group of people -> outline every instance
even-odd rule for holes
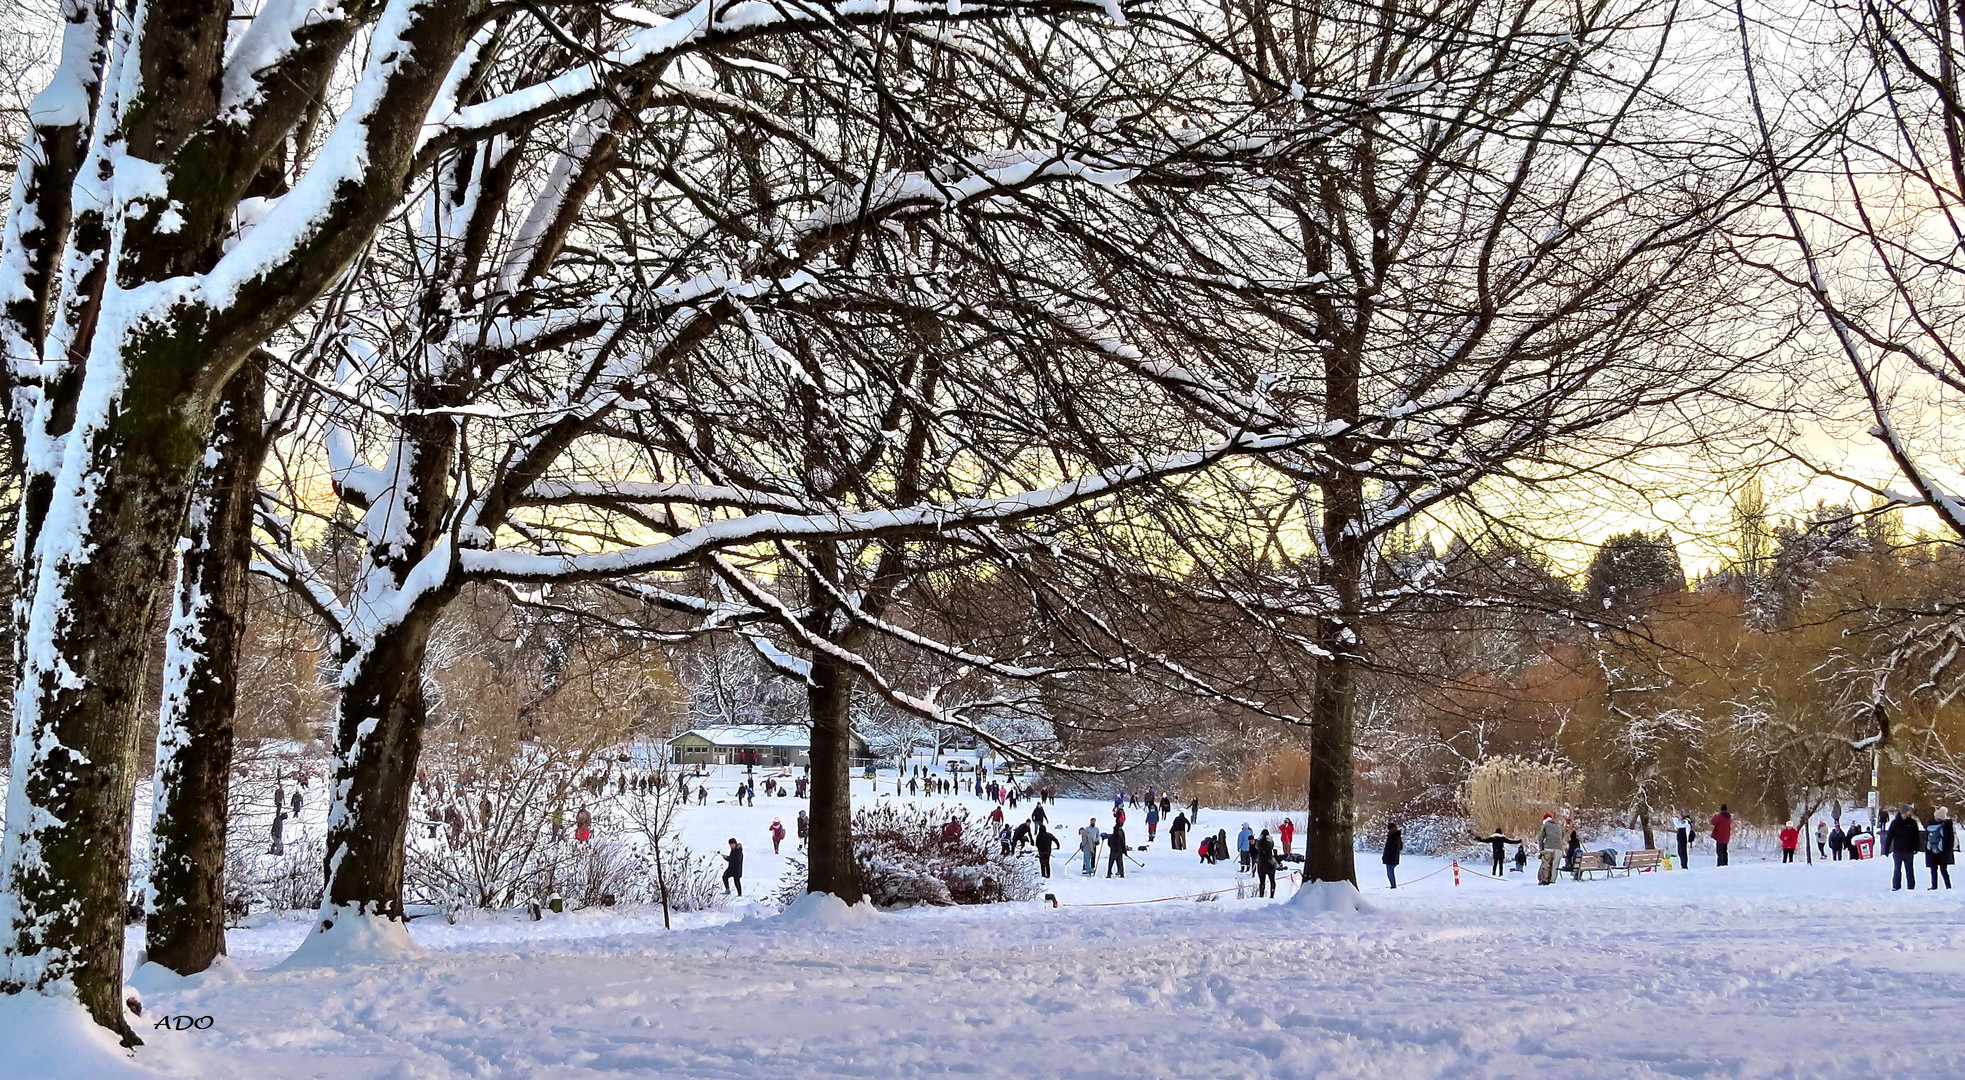
[[[1957,849],[1955,825],[1947,807],[1936,807],[1929,822],[1919,822],[1910,804],[1902,804],[1883,832],[1883,853],[1893,860],[1892,879],[1894,892],[1907,887],[1914,892],[1917,888],[1916,857],[1922,854],[1930,874],[1930,890],[1937,890],[1941,879],[1946,890],[1952,888],[1949,867],[1954,861]]]

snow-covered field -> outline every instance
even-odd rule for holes
[[[1787,866],[1759,860],[1552,887],[1464,875],[1458,887],[1443,860],[1408,858],[1399,891],[1386,890],[1374,856],[1360,856],[1367,912],[1330,911],[1235,896],[1236,870],[1167,850],[1164,835],[1124,882],[1082,878],[1065,859],[1052,887],[1062,906],[1030,903],[874,915],[811,906],[783,914],[752,902],[681,918],[665,933],[657,910],[576,911],[537,923],[506,915],[415,922],[421,957],[377,966],[280,970],[308,923],[300,917],[232,934],[236,969],[185,980],[139,972],[147,1016],[211,1016],[204,1030],[140,1030],[150,1044],[138,1057],[166,1075],[205,1078],[695,1078],[991,1076],[1044,1077],[1949,1077],[1965,1075],[1965,927],[1958,892],[1891,894],[1885,861]],[[688,842],[707,850],[735,834],[751,853],[750,892],[761,893],[778,869],[764,831],[772,817],[795,818],[796,800],[759,798],[756,809],[714,804],[731,780],[684,824]],[[1063,800],[1056,815],[1066,829],[1109,814],[1109,803]],[[82,1054],[38,1065],[45,1075],[100,1075]],[[1264,825],[1259,815],[1203,810],[1205,828]],[[1119,903],[1223,888],[1232,890],[1214,902]],[[32,1038],[17,1025],[0,1040]]]

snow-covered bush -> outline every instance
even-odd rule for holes
[[[226,874],[226,907],[237,916],[263,910],[285,911],[313,909],[318,905],[323,887],[324,844],[316,838],[286,844],[281,855],[271,855],[263,845],[234,843],[228,846]]]
[[[706,911],[722,906],[728,899],[721,882],[722,860],[712,854],[697,854],[675,844],[662,850],[661,879],[656,878],[652,861],[644,859],[647,869],[637,875],[637,898],[652,902],[660,901],[660,885],[666,880],[669,907],[676,911]],[[801,885],[803,880],[801,863],[800,868]]]
[[[965,811],[956,814],[936,813],[908,805],[885,804],[856,812],[853,825],[855,855],[865,892],[872,903],[881,907],[969,905],[1032,899],[1038,894],[1038,881],[1028,860],[1004,855],[984,823],[973,821]],[[774,900],[784,905],[804,893],[807,882],[806,863],[793,857]],[[960,826],[959,835],[951,838],[945,828],[951,818]]]

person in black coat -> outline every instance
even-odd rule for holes
[[[1186,850],[1186,838],[1189,827],[1189,822],[1184,812],[1174,816],[1169,828],[1170,845],[1173,850]]]
[[[1504,877],[1507,858],[1505,846],[1512,843],[1517,844],[1523,842],[1518,839],[1507,837],[1503,831],[1497,828],[1482,841],[1491,845],[1491,875],[1497,877]]]
[[[1403,835],[1400,827],[1395,821],[1389,823],[1381,861],[1385,867],[1390,887],[1396,890],[1396,869],[1400,861],[1403,849]]]
[[[721,878],[727,895],[731,890],[734,883],[736,895],[742,896],[741,880],[744,854],[742,846],[735,837],[728,839],[729,851],[726,855],[726,869]]]
[[[1271,837],[1269,831],[1264,829],[1252,844],[1252,854],[1258,881],[1258,898],[1266,895],[1272,898],[1277,895],[1276,879],[1279,860],[1275,841]]]
[[[1914,859],[1924,846],[1923,828],[1913,815],[1909,804],[1902,804],[1884,832],[1883,839],[1884,854],[1893,859],[1893,891],[1900,891],[1906,882],[1914,892],[1916,879]]]
[[[1122,825],[1116,824],[1107,838],[1109,854],[1106,878],[1113,877],[1115,868],[1120,879],[1125,877],[1125,861],[1128,849],[1126,838]]]
[[[1058,838],[1040,824],[1035,841],[1035,846],[1039,863],[1041,876],[1047,879],[1051,877],[1051,853],[1059,844]]]
[[[1847,844],[1848,838],[1838,821],[1831,829],[1828,839],[1828,850],[1833,861],[1841,861]]]

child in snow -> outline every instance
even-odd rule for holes
[[[769,834],[772,841],[774,854],[779,853],[782,840],[786,834],[786,830],[779,819],[774,818],[769,829]]]

